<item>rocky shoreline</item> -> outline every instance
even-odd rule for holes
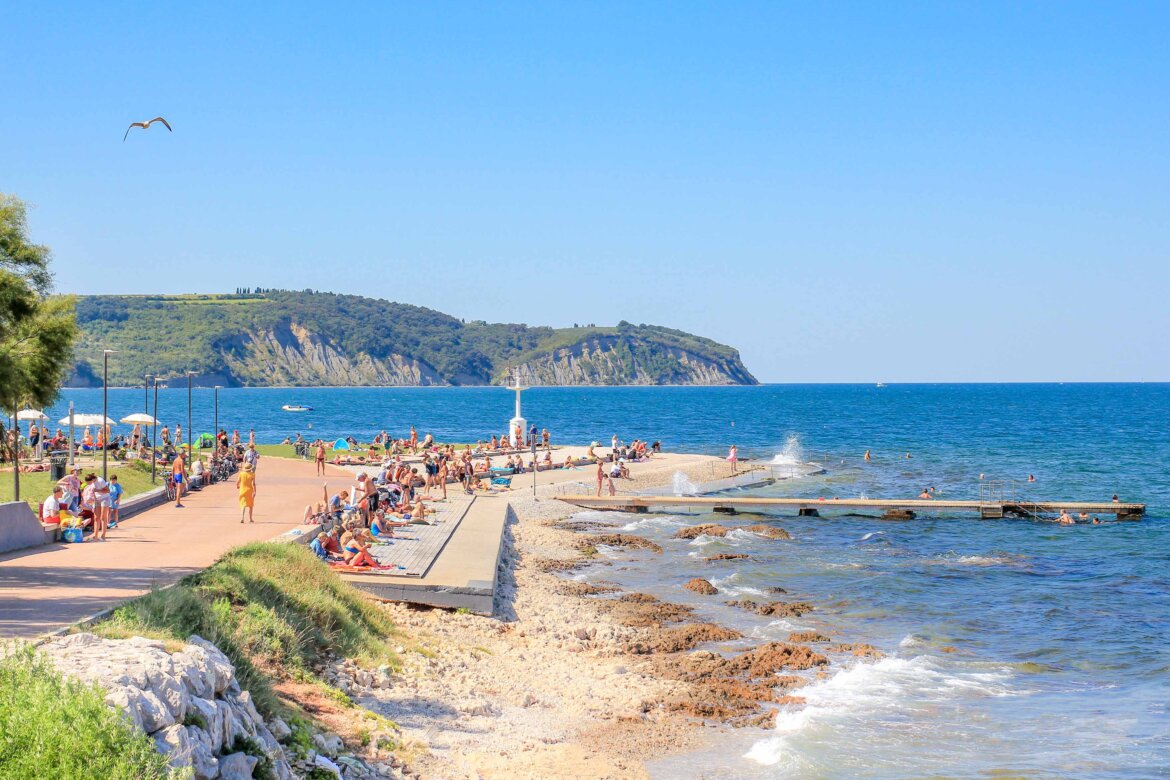
[[[387,604],[395,622],[416,637],[425,654],[410,654],[394,685],[360,703],[401,726],[405,740],[417,743],[411,765],[426,778],[541,778],[550,776],[581,778],[645,778],[645,760],[694,750],[718,728],[770,728],[776,706],[802,704],[797,690],[814,674],[828,666],[830,658],[811,645],[829,640],[818,634],[795,634],[786,642],[765,642],[745,649],[738,631],[697,619],[692,608],[640,593],[623,592],[613,583],[570,580],[565,574],[596,561],[598,544],[660,555],[663,548],[647,539],[571,518],[581,510],[550,498],[552,487],[531,494],[512,494],[494,618]],[[640,489],[671,482],[677,470],[700,482],[727,465],[712,458],[642,469],[625,488]],[[764,615],[803,614],[814,607],[803,602],[733,602],[734,606]],[[788,544],[788,534],[772,525],[742,526],[770,544]],[[741,526],[722,525],[695,532],[721,534]],[[733,566],[738,556],[726,556],[720,565]],[[821,649],[853,650],[845,647],[820,644]]]

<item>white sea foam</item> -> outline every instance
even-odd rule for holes
[[[676,471],[673,476],[672,483],[672,494],[676,496],[693,495],[699,491],[699,486],[693,482],[681,471]]]
[[[763,765],[801,766],[806,763],[802,755],[803,749],[833,734],[857,733],[873,726],[874,719],[902,721],[912,720],[923,708],[961,697],[985,697],[1011,695],[1016,693],[1006,684],[1012,673],[1006,667],[976,672],[945,668],[940,662],[925,655],[908,659],[888,657],[873,663],[860,663],[801,689],[800,694],[806,701],[805,705],[781,710],[777,713],[774,735],[755,743],[744,756]]]
[[[795,434],[790,434],[787,438],[783,449],[775,455],[771,461],[771,465],[784,465],[799,466],[805,464],[803,450],[800,443],[799,437]]]
[[[867,533],[861,537],[859,541],[868,541],[878,536],[884,536],[884,531],[876,531]]]

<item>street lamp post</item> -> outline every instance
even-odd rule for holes
[[[192,383],[195,372],[187,371],[188,387],[188,425],[186,434],[187,460],[188,464],[191,464],[192,454],[192,431],[191,427],[192,423]]]
[[[218,390],[222,388],[222,386],[216,385],[214,388],[214,423],[212,432],[215,443],[213,453],[212,461],[215,462],[218,456],[218,434],[219,430],[218,421]]]
[[[152,376],[148,374],[145,375],[144,394],[144,413],[149,415],[150,409],[149,389]]]
[[[108,471],[109,427],[107,423],[108,417],[108,356],[117,350],[104,349],[103,352],[103,417],[102,426],[103,458],[102,477],[104,481],[108,481]]]
[[[151,460],[151,480],[153,485],[156,481],[157,449],[158,423],[158,378],[157,375],[153,377],[154,381],[154,416],[155,423],[152,429]]]

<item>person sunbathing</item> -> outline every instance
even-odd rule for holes
[[[542,468],[545,470],[551,470],[553,467],[553,463],[551,453],[551,451],[546,451],[542,463]]]
[[[378,563],[370,554],[366,546],[351,529],[352,523],[346,526],[347,530],[342,535],[340,541],[342,548],[342,554],[347,565],[377,567]]]

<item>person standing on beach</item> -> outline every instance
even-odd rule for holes
[[[731,465],[733,475],[736,474],[738,455],[737,457],[737,446],[733,444],[730,448],[727,458],[728,461]]]
[[[253,513],[255,499],[257,492],[256,475],[251,464],[245,462],[242,469],[237,477],[237,486],[241,511],[241,517],[240,524],[244,523],[244,515],[247,514],[248,522],[254,523]]]
[[[440,456],[438,470],[436,480],[442,491],[442,499],[447,500],[447,483],[449,474],[448,463],[448,458]]]
[[[597,488],[596,494],[599,498],[602,494],[602,487],[605,477],[605,473],[602,460],[600,459],[596,459],[597,467],[597,472],[596,474]]]
[[[418,434],[416,428],[412,425],[410,429],[410,438],[409,443],[412,454],[417,454],[418,450]]]
[[[324,441],[320,439],[316,443],[315,461],[316,463],[316,474],[322,477],[325,473],[325,467],[326,451]]]

